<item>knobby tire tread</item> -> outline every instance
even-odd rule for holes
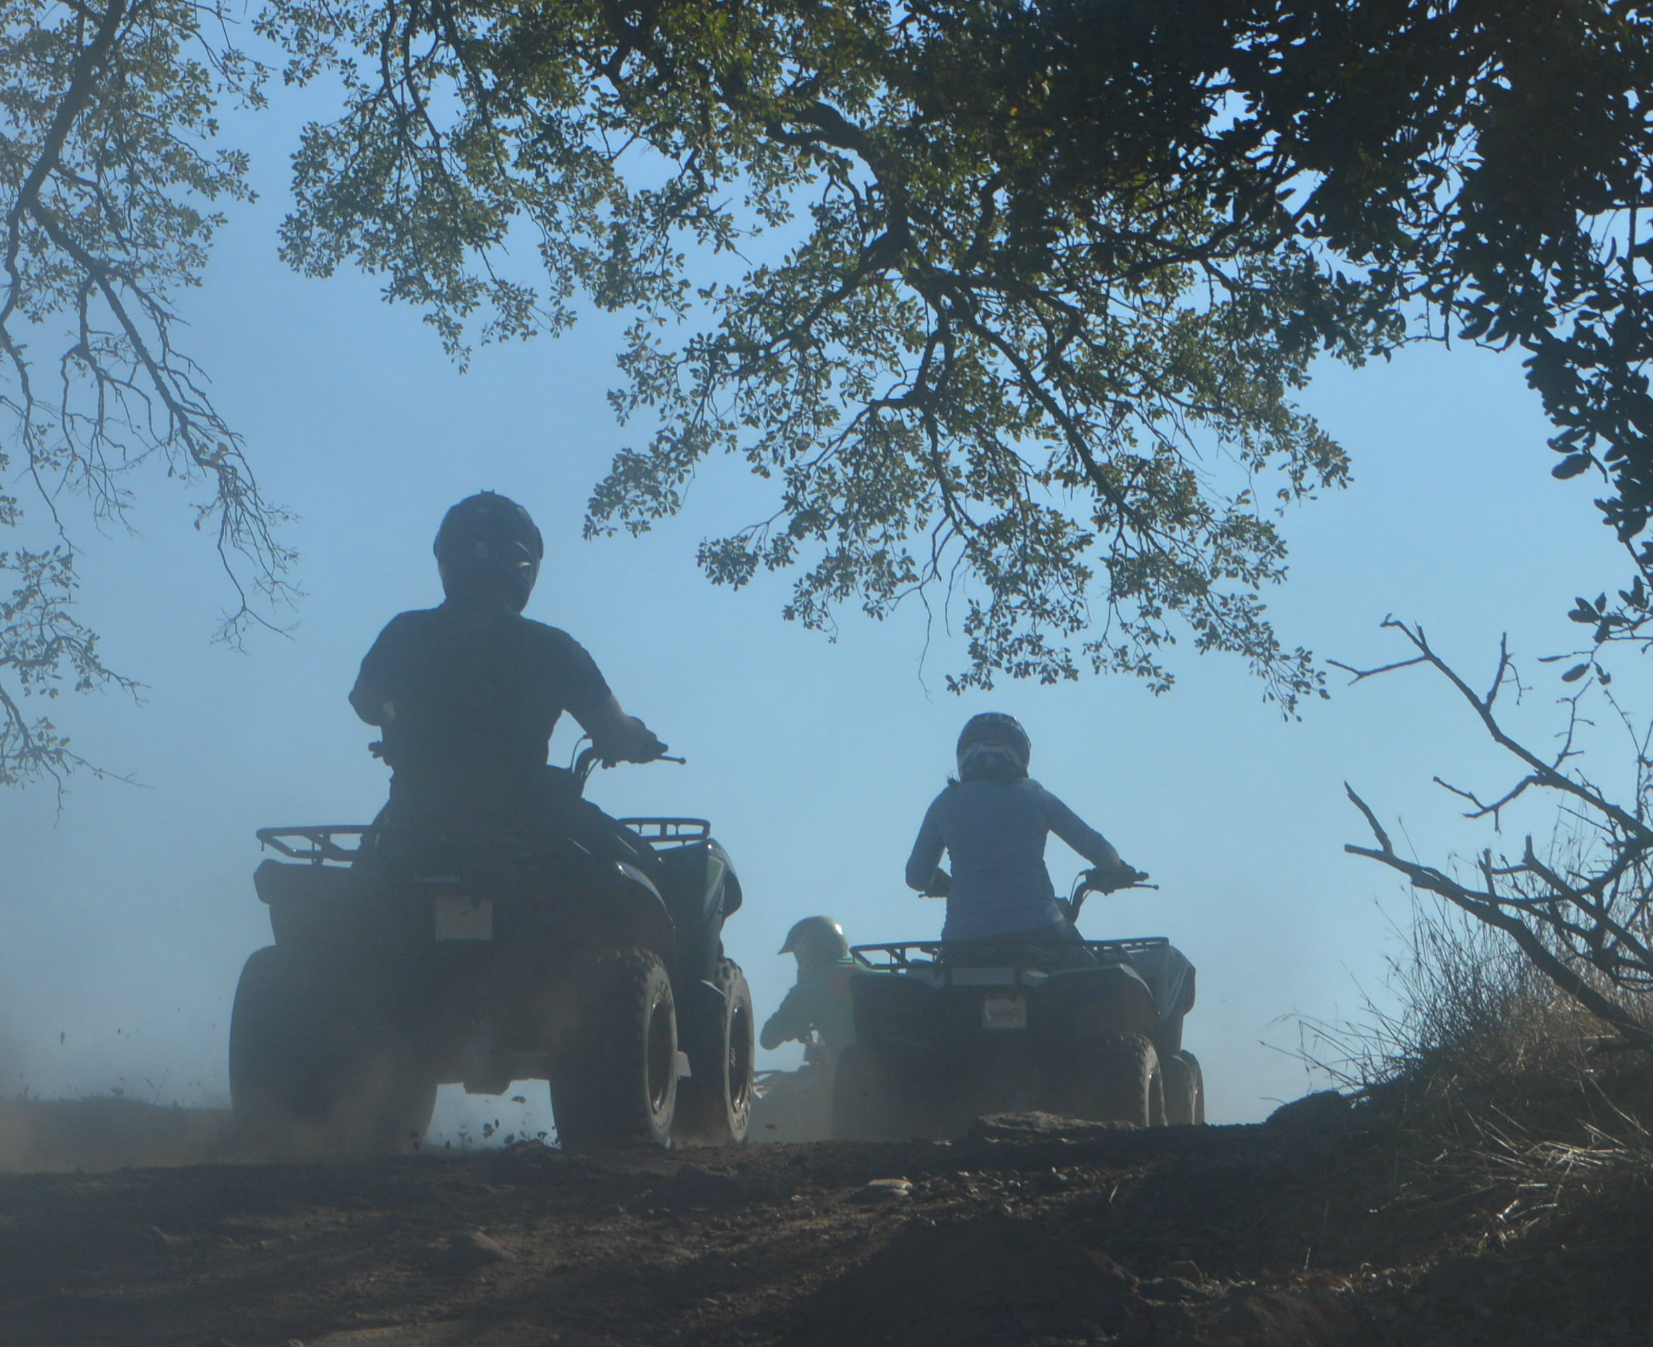
[[[1127,1122],[1140,1127],[1162,1124],[1165,1119],[1162,1077],[1152,1042],[1142,1034],[1107,1035],[1087,1042],[1079,1054],[1075,1065],[1082,1074],[1076,1093],[1080,1102],[1080,1117],[1090,1120]]]
[[[663,1143],[653,1121],[646,1080],[650,1010],[657,981],[666,977],[659,957],[645,949],[625,948],[604,955],[593,963],[586,975],[575,1046],[565,1055],[553,1091],[553,1109],[561,1145],[607,1147]],[[668,979],[664,998],[675,1010]],[[665,1131],[669,1133],[672,1109],[668,1106]]]
[[[1166,1119],[1169,1124],[1203,1124],[1205,1120],[1202,1070],[1193,1054],[1184,1049],[1162,1062]]]
[[[232,1009],[230,1055],[232,1104],[242,1127],[269,1140],[353,1151],[404,1150],[414,1146],[427,1128],[437,1096],[434,1078],[417,1063],[385,1014],[384,998],[370,976],[353,980],[348,972],[277,946],[255,951],[244,968]]]
[[[737,1144],[745,1140],[752,1115],[755,1042],[748,1042],[745,1054],[745,1115],[734,1119],[729,1097],[731,1082],[728,1076],[731,1065],[709,1079],[697,1073],[680,1083],[674,1132],[675,1139],[691,1144],[710,1145]],[[719,958],[712,981],[725,996],[725,1014],[719,1035],[726,1057],[731,1047],[728,1036],[736,997],[743,999],[747,1037],[755,1032],[754,1008],[743,970],[729,958]]]

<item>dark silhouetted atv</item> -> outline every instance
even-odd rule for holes
[[[833,1134],[837,1139],[886,1140],[960,1137],[975,1118],[986,1113],[1039,1111],[1084,1119],[1149,1125],[1204,1122],[1203,1085],[1198,1061],[1181,1047],[1183,1017],[1194,1004],[1195,969],[1163,938],[1076,942],[1059,958],[1046,946],[971,942],[968,951],[939,941],[854,947],[862,969],[850,977],[857,1039],[839,1058],[833,1098]],[[1144,874],[1123,885],[1105,885],[1087,871],[1063,905],[1066,918],[1075,923],[1087,892],[1141,886]]]
[[[505,833],[402,833],[380,826],[265,828],[257,836],[290,860],[264,860],[253,877],[259,897],[268,905],[275,943],[249,957],[237,988],[230,1033],[230,1088],[237,1119],[282,1141],[344,1149],[406,1149],[424,1135],[440,1083],[462,1083],[469,1093],[498,1094],[514,1080],[547,1079],[562,1145],[733,1143],[746,1135],[753,1098],[754,1020],[746,979],[722,951],[721,924],[743,901],[729,858],[701,819],[626,819],[610,855],[568,839],[538,843]],[[572,773],[577,795],[597,760],[587,748]]]

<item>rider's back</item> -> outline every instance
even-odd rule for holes
[[[609,688],[589,654],[568,633],[513,613],[448,602],[438,608],[405,612],[390,621],[365,658],[350,700],[361,716],[384,727],[384,757],[394,771],[391,800],[433,790],[461,797],[470,791],[493,796],[527,788],[544,778],[551,736],[562,713],[587,714],[609,697]]]
[[[946,933],[947,939],[974,939],[1049,925],[1060,918],[1044,856],[1047,836],[1051,831],[1080,835],[1073,825],[1090,833],[1055,797],[1033,780],[1018,781],[969,781],[952,783],[934,800],[926,816],[914,857],[927,860],[931,851],[944,846],[951,861],[951,885],[948,895]]]

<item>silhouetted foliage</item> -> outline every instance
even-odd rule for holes
[[[1639,4],[1409,0],[924,0],[896,5],[865,0],[269,0],[258,26],[288,54],[286,77],[341,90],[340,116],[308,126],[294,162],[296,207],[283,229],[283,255],[311,276],[353,263],[385,278],[386,298],[416,305],[461,361],[471,343],[566,329],[582,302],[632,316],[613,406],[643,431],[592,494],[589,530],[642,529],[677,510],[705,462],[729,454],[771,485],[772,512],[700,549],[711,579],[739,586],[767,567],[795,577],[787,616],[829,630],[846,602],[881,617],[907,597],[954,606],[969,650],[953,686],[988,685],[1001,674],[1052,681],[1112,668],[1170,685],[1163,647],[1190,631],[1196,648],[1241,654],[1287,710],[1323,686],[1310,653],[1281,644],[1260,595],[1286,573],[1278,510],[1347,478],[1345,455],[1293,401],[1318,354],[1357,362],[1422,337],[1519,347],[1556,430],[1557,476],[1600,475],[1604,516],[1646,571],[1653,491],[1644,271],[1653,21]],[[58,32],[66,46],[42,75],[6,56],[3,78],[65,108],[71,68],[113,10],[43,4],[15,30]],[[150,180],[169,202],[228,190],[239,169],[190,153]],[[211,222],[199,216],[178,265],[194,274]],[[537,250],[543,276],[509,271],[508,242]],[[96,208],[83,216],[104,256],[121,234]],[[201,130],[216,88],[206,79],[182,121]],[[95,272],[51,242],[70,290]],[[177,8],[178,32],[206,38],[197,9]],[[246,89],[239,57],[217,88]],[[190,70],[180,46],[155,61]]]
[[[989,684],[996,673],[1065,679],[1084,662],[1170,682],[1159,651],[1185,620],[1199,648],[1242,652],[1287,707],[1320,684],[1307,652],[1282,649],[1263,617],[1257,590],[1285,573],[1276,505],[1345,478],[1344,456],[1290,400],[1319,351],[1357,360],[1424,332],[1528,349],[1530,377],[1558,426],[1563,476],[1596,466],[1612,478],[1603,510],[1627,541],[1645,531],[1652,474],[1641,427],[1653,424],[1640,365],[1648,341],[1637,273],[1649,246],[1637,224],[1647,165],[1648,20],[1637,5],[1264,2],[705,3],[574,0],[539,6],[274,0],[265,23],[293,54],[292,79],[330,70],[347,84],[346,115],[306,134],[286,255],[316,275],[350,258],[387,277],[387,295],[419,304],[455,351],[473,323],[486,338],[566,325],[574,293],[636,313],[615,408],[656,426],[645,446],[622,454],[592,499],[591,529],[640,528],[675,510],[706,457],[727,451],[776,482],[774,515],[701,549],[712,579],[740,585],[765,566],[799,573],[787,615],[824,627],[846,600],[880,616],[913,590],[962,579],[969,663],[955,684]],[[541,294],[489,267],[513,227],[538,241],[552,281]],[[714,282],[693,251],[752,251],[770,233],[775,257]]]
[[[58,505],[79,497],[101,521],[123,520],[133,475],[151,459],[196,488],[195,527],[210,530],[240,598],[223,628],[231,636],[256,615],[248,592],[279,593],[289,556],[271,532],[281,516],[258,493],[237,436],[214,410],[200,369],[175,346],[175,291],[197,281],[221,217],[203,210],[207,202],[246,195],[244,154],[212,150],[215,106],[226,94],[257,101],[259,74],[225,43],[220,10],[179,0],[114,0],[104,8],[21,0],[7,5],[0,26],[0,474],[0,529],[12,530],[12,545],[0,548],[0,623],[0,786],[89,766],[47,718],[28,714],[21,698],[136,684],[103,665],[95,635],[72,617],[77,553]],[[46,507],[45,527],[24,533],[22,502],[7,490],[13,472],[23,476]]]

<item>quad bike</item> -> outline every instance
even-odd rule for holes
[[[832,1137],[832,1106],[835,1063],[826,1045],[813,1035],[805,1044],[804,1062],[797,1070],[761,1070],[755,1077],[756,1094],[749,1134],[754,1142],[798,1143],[826,1140]]]
[[[603,846],[485,831],[416,833],[378,825],[262,828],[257,837],[289,860],[265,859],[253,876],[258,895],[268,907],[275,943],[248,958],[237,989],[230,1030],[230,1083],[236,1117],[258,1132],[333,1149],[409,1149],[423,1136],[441,1083],[461,1083],[468,1093],[499,1094],[516,1080],[548,1080],[559,1142],[568,1146],[739,1142],[746,1136],[753,1099],[754,1023],[750,993],[740,968],[722,955],[721,924],[742,905],[742,888],[704,819],[626,818]],[[570,774],[574,804],[597,814],[579,798],[598,757],[587,747]]]
[[[959,1137],[984,1113],[1034,1111],[1141,1126],[1204,1122],[1203,1084],[1198,1061],[1181,1046],[1183,1017],[1194,1004],[1195,969],[1163,938],[1073,942],[1057,953],[1048,945],[1018,945],[1013,938],[987,947],[918,942],[854,947],[860,968],[851,978],[857,1040],[839,1056],[833,1099],[833,1137],[883,1141]],[[1146,875],[1134,874],[1127,882],[1086,871],[1060,906],[1074,926],[1087,893],[1145,886]]]

